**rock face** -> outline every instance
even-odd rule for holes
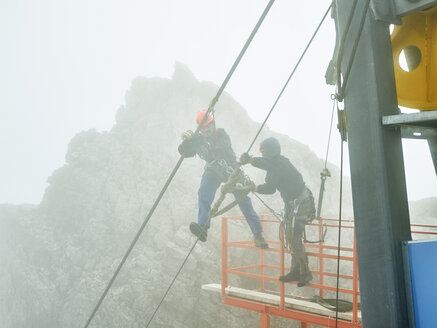
[[[146,216],[179,157],[177,150],[181,133],[188,129],[195,129],[195,115],[198,110],[206,108],[218,89],[216,85],[206,82],[199,82],[187,68],[177,62],[172,79],[138,77],[134,79],[123,106],[118,111],[115,124],[109,132],[85,131],[76,135],[69,144],[65,164],[48,178],[49,185],[39,206],[0,206],[0,308],[1,326],[6,328],[33,327],[83,327]],[[146,227],[93,320],[91,327],[144,327],[147,323],[195,240],[188,230],[188,224],[197,218],[197,191],[204,162],[195,158],[185,160]],[[200,289],[202,284],[220,282],[220,219],[214,219],[207,242],[197,245],[149,327],[255,327],[259,325],[259,314],[220,304],[220,296]],[[224,93],[215,108],[217,125],[226,129],[230,136],[237,156],[245,151],[260,125],[252,121],[245,110],[229,95]],[[271,131],[266,127],[261,134],[257,144],[265,137],[274,136],[280,140],[284,153],[302,173],[307,184],[317,198],[320,182],[319,174],[325,162],[310,151],[308,147],[286,136]],[[339,169],[329,166],[332,176],[327,182],[322,216],[337,217]],[[343,210],[344,217],[352,217],[350,189],[347,181],[344,190]],[[242,222],[232,225],[233,232],[244,238],[251,239],[247,224]],[[264,172],[247,167],[246,171],[257,184],[263,182]],[[271,207],[280,210],[282,203],[278,195],[264,197]],[[297,323],[272,318],[274,327],[289,327]],[[238,254],[249,261],[255,255],[248,250]],[[268,213],[256,199],[252,198],[256,208],[261,213]],[[268,237],[275,239],[278,231],[268,231]],[[238,209],[232,209],[229,215],[241,215]],[[243,285],[249,283],[242,279],[237,281]]]

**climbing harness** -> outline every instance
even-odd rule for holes
[[[130,245],[101,296],[84,326],[84,328],[88,327],[95,315],[124,264],[147,224],[150,219],[168,187],[182,163],[185,157],[181,155],[170,175],[155,201]],[[194,133],[194,136],[198,134],[202,123],[206,120],[208,115],[213,112],[215,104],[216,104],[245,53],[252,41],[263,21],[273,4],[275,0],[270,0],[259,19],[228,73],[225,79],[222,83],[214,98],[212,100],[206,114]],[[148,327],[156,312],[156,310],[146,326]],[[168,287],[171,288],[172,284]]]
[[[270,212],[280,223],[279,231],[279,235],[278,237],[281,243],[284,248],[287,248],[287,243],[284,238],[287,234],[286,232],[288,228],[287,225],[289,225],[284,218],[284,214],[283,213],[279,213],[277,212],[273,209],[266,203],[264,201],[258,194],[254,193],[253,194],[254,196],[258,198],[261,202]],[[319,243],[323,243],[325,239],[327,232],[327,225],[326,222],[323,226],[322,235],[320,240],[311,240],[307,239],[306,234],[306,229],[304,229],[303,235],[304,239],[304,243],[309,243],[314,244]],[[306,223],[308,223],[312,222],[312,219],[308,219]],[[294,217],[293,219],[290,220],[294,220]],[[291,240],[290,237],[289,240]]]
[[[214,173],[220,181],[226,181],[232,175],[234,171],[232,167],[228,165],[224,159],[217,159],[219,160],[214,160],[206,164],[205,169],[214,172]]]
[[[217,201],[213,205],[209,213],[209,218],[211,219],[224,213],[228,211],[235,206],[240,202],[248,195],[255,185],[249,178],[247,175],[245,175],[241,168],[235,168],[231,174],[226,182],[222,185],[220,190],[221,194]],[[240,193],[240,195],[232,202],[220,210],[219,209],[225,198],[227,193]]]
[[[111,287],[117,276],[127,259],[129,255],[151,217],[180,166],[184,160],[184,156],[180,156],[178,161],[147,215],[129,247],[122,259],[105,289],[93,311],[87,321],[84,327],[88,327]],[[211,101],[206,114],[193,134],[197,136],[202,125],[210,113],[214,114],[214,107],[229,81],[264,19],[269,11],[275,0],[270,0],[253,30],[223,82],[214,98]],[[331,8],[331,3],[308,44],[280,93],[266,118],[258,131],[247,152],[249,152],[277,103],[306,52]],[[154,312],[148,322],[146,327],[150,327],[149,326],[163,301],[168,293],[192,252],[199,239],[197,239],[190,250],[185,259]],[[230,204],[223,209],[212,214],[216,216],[224,210],[228,210],[237,204],[240,198],[243,199],[242,195],[249,192],[251,188],[249,184],[236,184],[232,187],[243,193],[234,203]]]
[[[314,203],[314,199],[310,190],[306,186],[303,191],[299,196],[299,197],[290,202],[286,206],[284,218],[280,224],[279,233],[280,239],[284,247],[285,248],[291,250],[293,241],[295,226],[297,221],[302,222],[306,226],[307,223],[311,222],[314,217],[315,213]],[[305,228],[303,233],[305,234]]]

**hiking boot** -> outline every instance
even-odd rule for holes
[[[300,276],[297,270],[293,271],[291,271],[287,274],[283,276],[280,276],[279,279],[280,281],[285,282],[298,281]]]
[[[255,246],[263,249],[267,249],[269,247],[265,240],[263,236],[259,233],[260,234],[254,234],[254,240]]]
[[[207,226],[203,224],[200,224],[193,222],[190,225],[190,231],[196,236],[197,236],[200,241],[205,242],[207,239],[207,232],[208,228]]]
[[[312,275],[310,271],[308,271],[304,274],[300,276],[302,277],[299,278],[297,286],[300,287],[302,287],[309,283],[312,279]]]

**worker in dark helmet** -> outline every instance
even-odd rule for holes
[[[315,209],[314,200],[311,192],[306,186],[301,174],[299,172],[287,158],[281,155],[281,149],[279,141],[271,136],[260,143],[260,151],[263,157],[252,157],[247,153],[243,153],[240,158],[240,164],[244,165],[249,163],[256,167],[266,171],[265,183],[256,187],[256,192],[262,194],[273,194],[278,190],[284,202],[284,220],[286,224],[286,238],[288,246],[293,252],[291,264],[291,269],[289,273],[279,278],[282,282],[298,281],[298,286],[300,287],[305,285],[311,281],[312,277],[308,264],[308,258],[306,254],[302,239],[306,223],[315,216]]]
[[[209,115],[205,118],[207,111],[203,110],[197,113],[196,122],[200,126],[199,134],[195,136],[192,131],[188,131],[183,134],[183,141],[178,148],[179,153],[185,157],[192,157],[197,154],[200,158],[206,161],[205,169],[201,179],[200,187],[198,191],[198,222],[192,222],[190,225],[190,231],[199,238],[199,240],[205,242],[207,239],[207,232],[210,226],[210,219],[208,215],[217,190],[221,184],[227,180],[232,171],[237,165],[236,157],[231,145],[230,138],[223,128],[215,128],[215,122],[213,117]],[[250,228],[254,236],[255,247],[268,248],[268,244],[265,241],[262,235],[263,231],[258,214],[254,210],[251,201],[249,197],[245,197],[238,205],[243,213]],[[237,199],[240,193],[233,193]]]

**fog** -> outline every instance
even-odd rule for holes
[[[197,106],[207,101],[219,89],[216,85],[199,81],[183,64],[177,64],[171,79],[146,78],[140,77],[134,80],[126,96],[126,102],[117,112],[115,126],[108,132],[99,132],[93,129],[77,134],[69,143],[65,164],[49,176],[49,185],[39,206],[0,204],[0,296],[0,314],[3,328],[82,327],[85,323],[160,190],[179,154],[175,151],[180,141],[180,130],[191,123]],[[189,223],[197,219],[197,190],[204,165],[202,160],[194,158],[185,160],[119,274],[92,323],[95,327],[143,327],[148,321],[195,240],[188,228]],[[221,296],[201,289],[201,285],[220,282],[220,218],[212,220],[207,242],[197,245],[152,323],[152,327],[178,327],[183,328],[206,327],[253,327],[259,323],[258,313],[221,305]],[[222,126],[226,126],[236,152],[240,153],[248,146],[245,138],[260,125],[252,121],[245,110],[231,96],[224,94],[217,108]],[[287,154],[302,174],[309,188],[315,191],[319,188],[319,171],[324,163],[306,145],[266,128],[259,137],[274,136],[280,140],[283,152]],[[339,169],[329,164],[332,176],[326,184],[326,188],[323,216],[338,217],[339,195],[338,191]],[[248,265],[260,257],[257,250],[237,249],[229,253],[230,265]],[[229,236],[238,240],[251,240],[253,236],[245,222],[230,223]],[[344,217],[352,217],[351,185],[345,180],[343,204]],[[263,181],[265,172],[249,167],[244,169],[258,185]],[[231,284],[244,288],[255,288],[254,279],[230,279]],[[262,197],[272,207],[280,211],[283,205],[279,195]],[[266,240],[277,240],[278,224],[264,228]],[[272,317],[272,324],[278,327],[300,326],[296,323]],[[253,198],[256,211],[264,214],[267,210]],[[269,261],[279,263],[279,255],[268,253]],[[326,238],[335,242],[336,231],[331,229]],[[299,293],[312,295],[313,289],[299,289]],[[226,213],[233,216],[242,214],[235,208]],[[270,272],[275,278],[279,272]],[[167,133],[160,133],[165,126]]]
[[[177,148],[182,130],[195,129],[194,118],[198,109],[207,107],[267,3],[259,0],[188,1],[38,1],[0,1],[0,112],[0,145],[2,152],[0,180],[0,317],[4,328],[37,327],[82,327],[178,158]],[[196,193],[204,164],[199,159],[186,159],[92,322],[97,327],[144,327],[195,240],[187,225],[197,217]],[[237,155],[245,150],[289,74],[330,2],[318,0],[300,3],[277,1],[215,108],[217,124],[228,131]],[[284,152],[302,173],[308,186],[317,194],[326,151],[332,105],[330,98],[333,89],[324,83],[324,74],[332,53],[335,40],[333,22],[328,18],[260,137],[274,136],[280,139]],[[219,220],[212,222],[207,242],[197,246],[154,320],[152,327],[252,327],[259,324],[259,314],[232,307],[222,306],[220,296],[201,290],[201,284],[220,282],[220,224]],[[424,142],[404,142],[409,198],[416,199],[436,195],[435,174]],[[338,215],[339,193],[339,137],[334,127],[328,164],[333,176],[326,182],[323,215],[334,218]],[[411,207],[427,222],[435,222],[435,198]],[[352,217],[350,181],[345,177],[343,212],[345,218]],[[251,262],[258,253],[241,249],[229,259],[243,265]],[[252,238],[246,223],[231,225],[230,236],[245,239]],[[279,196],[267,196],[267,203],[277,211],[283,206]],[[264,172],[246,169],[256,183],[263,182]],[[266,239],[277,240],[277,228],[266,229]],[[290,327],[290,322],[272,318],[274,327]],[[242,279],[231,283],[252,289],[252,281]],[[326,238],[335,240],[337,232],[331,229]],[[257,212],[266,212],[262,205],[254,202]],[[229,215],[240,215],[235,208]],[[301,294],[314,292],[300,289]],[[8,205],[4,203],[38,205]],[[347,176],[347,151],[345,158]]]
[[[0,2],[0,109],[2,116],[0,123],[0,145],[2,152],[0,175],[0,203],[39,203],[47,185],[46,180],[54,170],[63,165],[68,144],[74,135],[84,130],[95,128],[100,131],[109,130],[113,126],[116,111],[124,102],[124,96],[135,76],[170,77],[176,60],[186,64],[198,78],[220,85],[267,3],[261,0],[185,1],[164,0],[160,1],[40,1],[19,0]],[[251,118],[257,121],[263,120],[327,8],[330,3],[326,0],[297,3],[287,1],[276,1],[226,90],[248,111]],[[332,104],[330,98],[333,88],[324,83],[324,74],[332,53],[335,40],[333,20],[328,16],[325,22],[268,123],[272,129],[285,133],[307,145],[321,158],[325,157]],[[426,141],[404,141],[405,162],[409,199],[417,199],[437,195],[436,180]],[[339,136],[334,128],[329,160],[339,165],[340,161]],[[348,157],[345,153],[345,174],[348,174]],[[204,108],[208,106],[206,102],[198,106]],[[189,123],[187,129],[194,127]]]

